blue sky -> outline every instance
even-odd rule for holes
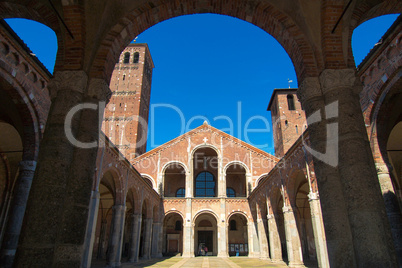
[[[266,111],[268,103],[274,88],[288,88],[288,79],[293,81],[290,85],[297,88],[297,81],[292,62],[284,50],[274,38],[259,28],[247,22],[227,16],[208,14],[199,14],[179,17],[162,22],[150,28],[138,36],[136,43],[148,43],[155,65],[153,76],[148,139],[148,150],[164,143],[191,129],[198,127],[206,118],[211,125],[270,153],[274,154],[270,113]],[[52,73],[57,49],[56,35],[47,27],[35,22],[19,19],[6,20]],[[352,46],[356,63],[360,63],[397,17],[397,15],[387,15],[364,23],[355,30],[352,39]]]

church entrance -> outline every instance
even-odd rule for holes
[[[207,252],[213,252],[213,231],[198,231],[198,242],[199,246],[201,253],[202,253],[202,250],[204,250],[204,254],[207,255],[208,254]],[[205,253],[205,248],[209,249],[207,251],[206,253]],[[200,254],[200,252],[197,252],[201,255],[203,255],[203,254]]]
[[[217,256],[218,249],[217,248],[217,223],[215,217],[208,213],[203,213],[196,218],[195,224],[195,228],[194,232],[195,236],[194,238],[195,254],[197,256]]]

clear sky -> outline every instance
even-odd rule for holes
[[[150,28],[138,36],[136,43],[148,43],[155,65],[153,76],[148,139],[148,151],[200,125],[206,120],[213,126],[237,137],[269,153],[274,154],[270,113],[266,111],[268,103],[274,88],[285,88],[289,86],[288,79],[292,80],[291,87],[297,87],[296,75],[290,58],[275,39],[259,28],[247,22],[232,17],[210,14],[199,14],[179,17],[162,22]],[[50,71],[53,72],[57,43],[55,34],[47,27],[35,22],[19,19],[6,20]],[[398,16],[389,15],[374,19],[363,24],[356,29],[352,38],[352,47],[356,63],[359,64]]]

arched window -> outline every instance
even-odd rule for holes
[[[230,223],[230,230],[237,230],[237,224],[235,220],[231,220]]]
[[[178,220],[177,222],[176,220],[175,227],[175,231],[181,231],[182,229],[182,224],[180,220]]]
[[[214,176],[209,172],[202,172],[198,174],[196,178],[196,182],[195,197],[214,197],[215,195],[215,183]]]
[[[295,110],[294,96],[290,94],[287,95],[288,109],[291,110]]]
[[[135,52],[134,55],[133,59],[133,63],[138,63],[139,62],[139,58],[140,56],[139,52]]]
[[[179,188],[176,193],[176,197],[185,197],[185,189],[183,188]]]
[[[124,59],[123,62],[124,64],[128,64],[129,62],[130,57],[130,53],[128,52],[127,51],[124,55]]]
[[[227,193],[227,197],[235,197],[236,196],[235,193],[234,189],[229,187],[228,186],[226,193]]]

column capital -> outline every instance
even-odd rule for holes
[[[307,77],[302,81],[298,90],[297,91],[297,96],[300,102],[303,104],[313,98],[318,97],[322,97],[322,92],[320,86],[319,78],[317,77]]]
[[[52,100],[57,97],[59,91],[75,91],[84,94],[86,89],[88,78],[87,74],[82,70],[78,71],[60,71],[55,73],[53,78],[49,81],[47,86],[49,91],[49,94]]]
[[[267,214],[267,219],[270,220],[274,219],[275,217],[275,215],[273,214]]]
[[[309,192],[309,194],[307,195],[309,199],[309,201],[315,200],[319,200],[319,194],[314,192]]]
[[[293,211],[291,206],[283,206],[282,209],[283,213],[288,213],[293,212]]]
[[[334,90],[341,88],[350,88],[355,86],[356,80],[356,74],[354,69],[326,69],[320,74],[319,78],[321,86],[322,91],[325,95],[326,94],[331,91]]]
[[[88,91],[88,96],[92,98],[94,98],[100,101],[104,101],[108,103],[112,95],[112,93],[107,82],[103,79],[97,78],[91,78],[89,82]]]

